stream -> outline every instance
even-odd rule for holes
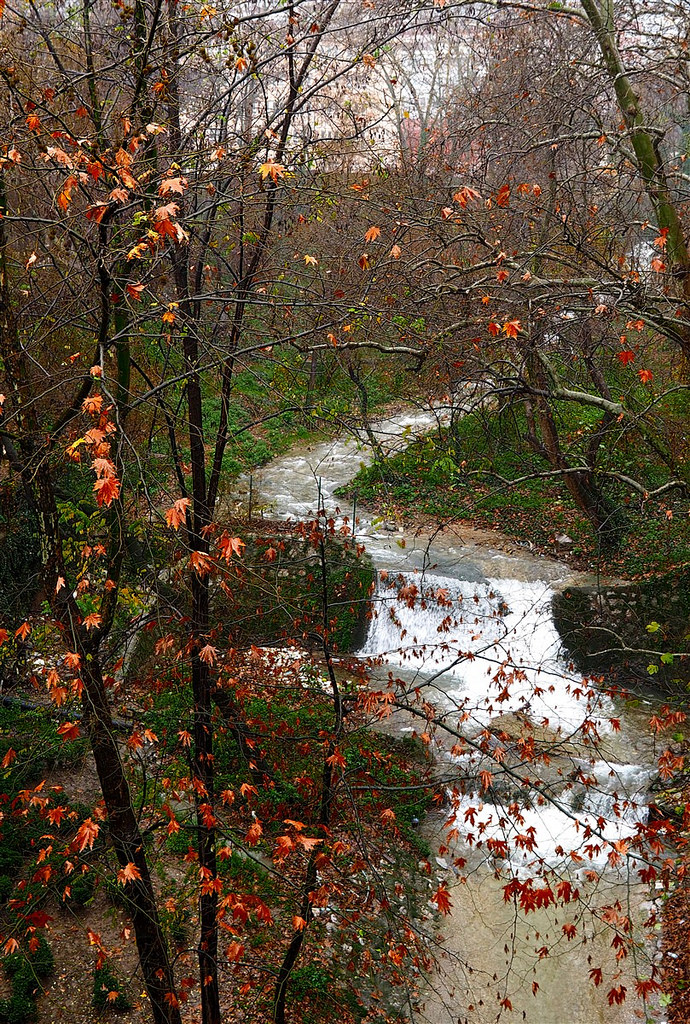
[[[449,811],[431,813],[425,827],[436,856],[431,858],[439,880],[448,882],[453,908],[439,923],[441,963],[418,1007],[419,1018],[435,1024],[496,1021],[503,999],[510,998],[501,1018],[540,1024],[625,1024],[640,1019],[641,1006],[634,997],[635,975],[649,976],[650,949],[642,942],[622,962],[616,962],[601,908],[618,901],[637,929],[649,910],[649,891],[636,880],[636,864],[610,865],[611,842],[624,842],[647,817],[647,793],[654,774],[654,752],[648,724],[653,707],[643,698],[634,706],[588,689],[566,660],[551,613],[551,598],[560,587],[594,582],[585,574],[572,572],[566,564],[515,549],[504,551],[464,534],[461,526],[431,535],[413,533],[357,509],[356,539],[365,546],[378,574],[375,612],[360,656],[377,660],[373,671],[384,687],[390,671],[411,692],[417,688],[468,738],[501,732],[506,755],[503,765],[475,749],[451,752],[452,743],[437,733],[431,741],[451,793],[453,776],[464,783]],[[277,459],[252,477],[254,502],[277,518],[301,520],[321,507],[352,518],[352,510],[334,496],[373,455],[354,437],[319,442]],[[582,911],[582,900],[521,915],[504,895],[505,877],[495,877],[496,858],[518,878],[538,881],[546,870],[553,886],[559,881],[579,888],[593,912]],[[437,428],[441,419],[434,410],[408,410],[375,423],[376,436],[386,453],[407,445],[412,436]],[[517,743],[527,721],[534,741],[557,744],[549,763],[528,767],[535,784],[528,799],[510,771],[514,763],[526,771]],[[400,734],[413,732],[415,721],[401,713],[388,727]],[[526,804],[519,827],[504,808],[518,798]],[[625,1003],[609,1005],[607,991],[622,984],[628,989]],[[590,983],[589,973],[601,965],[605,979],[598,988]],[[590,727],[599,734],[595,743],[587,738]],[[586,872],[597,871],[597,881],[588,880]],[[572,924],[577,939],[567,939]]]

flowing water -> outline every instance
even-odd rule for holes
[[[462,784],[451,812],[438,816],[437,847],[446,842],[451,848],[436,860],[439,880],[449,880],[454,910],[442,923],[442,965],[420,1007],[420,1017],[436,1024],[495,1021],[502,999],[509,997],[514,1010],[505,1019],[525,1019],[535,1024],[618,1024],[639,1019],[633,999],[609,1006],[606,995],[618,967],[624,972],[612,984],[625,984],[632,997],[635,972],[648,975],[643,963],[650,953],[642,944],[620,965],[610,949],[611,932],[598,909],[616,902],[638,924],[645,915],[645,893],[635,881],[635,861],[611,867],[611,843],[632,837],[647,815],[646,796],[653,773],[654,754],[647,724],[651,709],[642,701],[634,708],[588,688],[565,659],[549,607],[555,588],[587,581],[554,560],[500,550],[464,537],[461,530],[405,535],[396,523],[378,521],[360,510],[355,530],[378,571],[375,611],[361,655],[375,660],[381,681],[392,672],[409,693],[421,692],[465,736],[475,740],[488,729],[501,736],[504,764],[472,747],[458,752],[438,731],[431,741],[445,776]],[[322,508],[336,516],[352,515],[333,494],[373,456],[355,437],[320,442],[276,460],[253,478],[255,499],[276,517],[300,520]],[[553,885],[566,881],[586,894],[593,913],[583,912],[581,903],[521,915],[504,896],[505,877],[498,881],[493,870],[499,864],[519,878],[536,880],[546,869]],[[437,428],[443,417],[433,410],[402,413],[375,424],[379,444],[388,453],[409,443],[410,436]],[[554,745],[549,762],[527,769],[533,785],[525,802],[525,760],[518,744],[527,724],[535,741]],[[589,983],[589,971],[602,965],[606,981],[598,988]],[[517,799],[526,804],[519,823],[504,809]],[[413,730],[415,721],[402,715],[396,727],[401,734]],[[577,942],[566,938],[570,924],[577,928]],[[584,872],[594,870],[601,876],[595,885]],[[468,862],[462,871],[452,863],[459,856]],[[486,859],[489,839],[498,855]]]

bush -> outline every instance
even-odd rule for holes
[[[99,1010],[107,1008],[111,1008],[118,1012],[125,1012],[131,1009],[131,1002],[124,991],[122,983],[107,965],[94,968],[93,996],[92,1001],[94,1008]],[[115,999],[109,999],[111,993],[116,993]]]

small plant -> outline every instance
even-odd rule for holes
[[[98,1010],[110,1008],[118,1012],[125,1012],[131,1009],[132,1004],[125,991],[122,983],[107,965],[102,965],[94,968],[93,996],[92,1001],[93,1007]]]
[[[3,963],[5,973],[11,981],[12,993],[11,998],[0,1001],[0,1021],[10,1024],[22,1024],[35,1018],[36,1014],[35,997],[39,987],[39,980],[51,974],[54,968],[54,958],[49,945],[43,937],[39,937],[34,949],[21,950],[6,957]]]

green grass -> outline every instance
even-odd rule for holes
[[[527,422],[521,405],[500,413],[484,410],[460,419],[452,434],[447,431],[413,441],[404,451],[361,470],[346,492],[356,493],[359,501],[373,505],[383,516],[410,513],[440,522],[461,520],[483,528],[494,529],[552,551],[554,535],[565,531],[574,541],[574,557],[587,563],[599,559],[597,540],[589,521],[576,506],[561,479],[533,479],[513,484],[517,478],[551,470],[549,464],[527,444]],[[625,537],[618,553],[607,556],[606,570],[630,576],[667,572],[690,560],[690,530],[686,502],[667,492],[660,503],[644,502],[622,483],[600,476],[602,492],[620,511]],[[638,435],[621,431],[612,443],[600,451],[599,468],[632,476],[651,490],[669,479],[669,472],[661,462],[651,459],[649,449]],[[555,412],[564,449],[571,465],[579,463],[599,415],[597,410],[565,403]],[[675,398],[674,415],[680,400]]]

